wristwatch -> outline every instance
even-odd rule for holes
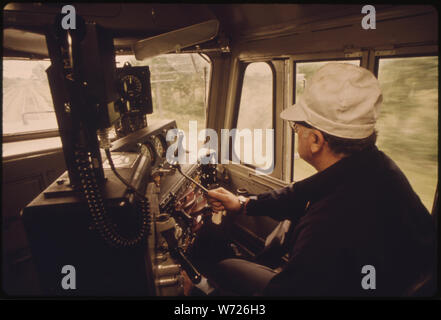
[[[243,211],[245,207],[245,205],[248,199],[245,197],[241,195],[238,196],[238,202],[239,200],[240,206],[239,213],[243,213]]]

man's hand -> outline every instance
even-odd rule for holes
[[[241,206],[237,196],[225,189],[221,187],[222,188],[218,188],[211,190],[209,190],[207,194],[208,198],[208,201],[212,207],[214,211],[218,211],[227,210],[231,212],[237,212],[240,210]]]

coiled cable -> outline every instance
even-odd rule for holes
[[[138,192],[126,182],[122,180],[122,182],[128,186],[130,190],[135,191],[135,195],[141,195],[137,202],[140,213],[140,228],[136,237],[129,239],[119,234],[109,217],[105,206],[101,191],[99,188],[90,158],[90,153],[83,151],[77,151],[75,159],[80,177],[81,189],[87,203],[92,219],[94,227],[102,238],[111,246],[117,248],[123,248],[134,247],[143,243],[149,232],[150,222],[150,211],[148,199]],[[114,169],[113,161],[111,163],[111,157],[108,156],[109,162]]]

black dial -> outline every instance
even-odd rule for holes
[[[156,151],[159,156],[162,157],[164,156],[166,151],[166,147],[164,142],[161,138],[160,136],[154,136],[153,139],[153,143]]]
[[[142,83],[140,79],[137,76],[128,74],[121,78],[121,93],[123,97],[127,99],[129,98],[133,98],[139,96],[142,92]]]

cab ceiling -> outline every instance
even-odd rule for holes
[[[353,5],[259,4],[162,4],[140,3],[72,3],[79,15],[90,21],[94,21],[98,24],[113,31],[115,38],[116,49],[128,50],[135,41],[188,26],[215,18],[220,21],[220,36],[224,36],[231,41],[244,41],[274,36],[283,33],[294,33],[303,31],[305,25],[319,24],[328,21],[340,21],[344,23],[344,17],[361,16],[361,5]],[[62,4],[48,3],[9,3],[4,8],[3,15],[4,29],[16,29],[12,37],[7,37],[8,41],[15,41],[19,43],[20,50],[4,50],[4,55],[13,55],[22,52],[33,52],[37,42],[44,42],[44,37],[34,41],[29,41],[35,33],[43,35],[45,29],[53,23],[55,16],[61,12]],[[397,11],[397,6],[385,5],[375,5],[377,12],[391,11],[403,16],[413,14],[417,12],[435,10],[429,6],[399,6]]]

